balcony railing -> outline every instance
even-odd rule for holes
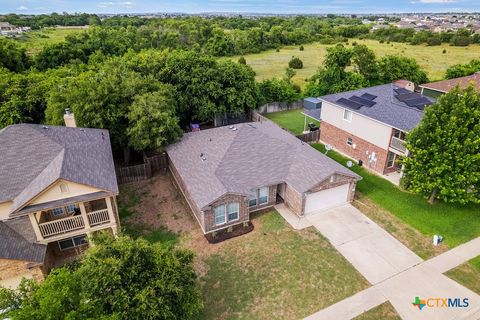
[[[407,150],[405,146],[405,141],[395,137],[392,137],[390,145],[390,147],[395,149],[403,153],[406,153]]]
[[[41,233],[43,237],[49,237],[65,233],[84,228],[85,226],[83,218],[81,215],[76,216],[55,220],[43,223],[39,223],[39,228]]]
[[[111,222],[110,221],[109,215],[107,209],[102,209],[104,210],[100,210],[87,213],[88,221],[91,227],[103,224]]]

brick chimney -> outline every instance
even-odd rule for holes
[[[72,114],[69,108],[66,108],[65,111],[64,118],[65,126],[68,127],[76,127],[76,123],[75,118],[73,112]]]

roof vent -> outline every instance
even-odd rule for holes
[[[49,128],[50,127],[46,126],[41,127],[46,130],[49,129]]]
[[[248,125],[253,128],[255,128],[257,127],[252,124],[250,122]]]
[[[237,131],[238,130],[235,126],[234,128],[233,126],[232,131]]]
[[[202,160],[202,161],[206,161],[206,158],[203,152],[202,154],[201,152],[200,157]]]

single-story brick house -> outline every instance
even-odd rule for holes
[[[299,216],[309,215],[327,208],[346,203],[353,199],[356,183],[361,177],[296,138],[270,121],[246,123],[185,134],[181,141],[168,147],[169,167],[171,172],[205,234],[220,230],[249,221],[251,212],[270,207],[282,201],[291,211]]]
[[[444,80],[420,85],[421,91],[422,94],[433,98],[437,98],[453,89],[454,87],[459,86],[460,89],[465,89],[472,84],[476,90],[480,90],[480,71],[478,71],[471,75],[462,77]]]

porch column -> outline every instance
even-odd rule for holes
[[[30,220],[36,236],[37,240],[37,241],[41,241],[44,240],[44,239],[39,228],[38,222],[35,216],[37,214],[35,213],[29,213],[28,216]]]
[[[78,204],[80,209],[81,215],[83,219],[85,227],[85,230],[89,230],[90,228],[90,226],[87,215],[84,203],[82,202],[81,202]]]
[[[116,221],[115,216],[112,205],[112,197],[109,197],[105,198],[108,213],[110,221],[111,224],[115,224],[115,225],[112,229],[114,235],[116,238],[118,230],[117,229],[117,225]]]

